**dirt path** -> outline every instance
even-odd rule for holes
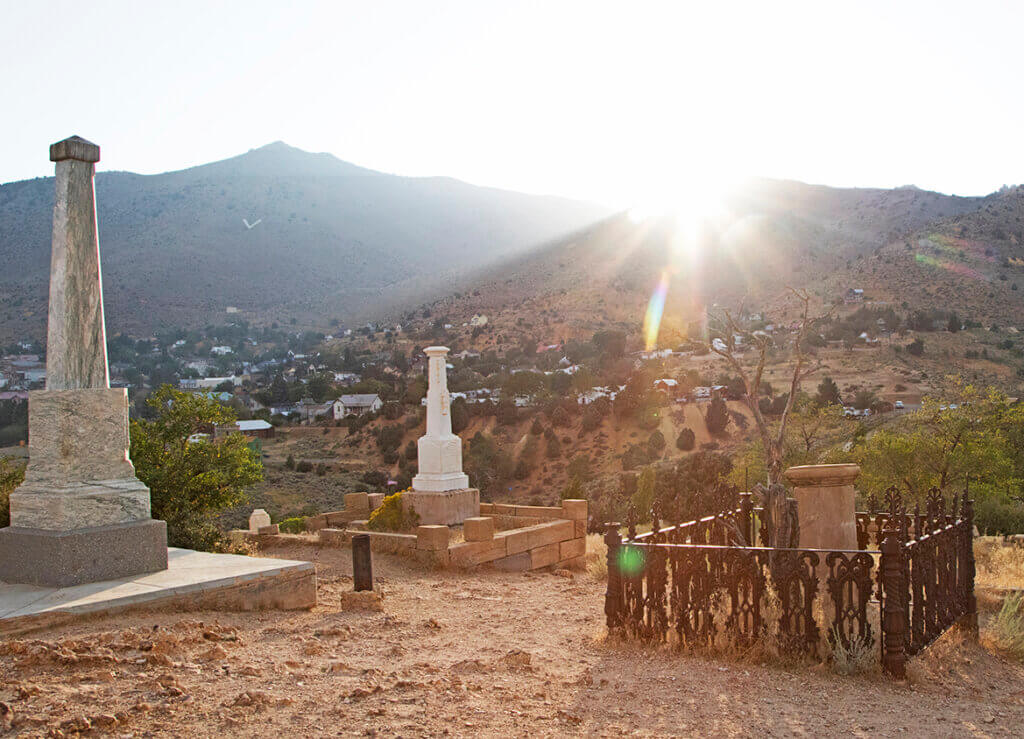
[[[69,736],[89,723],[94,734],[173,736],[497,735],[506,736],[609,735],[757,735],[762,736],[1019,735],[1024,722],[1024,668],[971,645],[938,644],[934,653],[911,666],[916,682],[896,684],[878,676],[842,678],[820,668],[796,671],[694,658],[604,640],[602,625],[602,585],[586,576],[436,573],[410,568],[404,561],[381,555],[374,562],[386,595],[383,612],[339,610],[339,594],[351,588],[348,552],[298,545],[272,554],[318,562],[322,606],[309,613],[156,613],[104,618],[0,643],[0,735],[13,723],[13,734],[44,737],[55,728]]]

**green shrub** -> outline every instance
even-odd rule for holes
[[[285,467],[290,470],[295,470],[296,464],[293,454],[289,454],[287,458],[285,463]]]
[[[11,493],[24,479],[24,465],[16,464],[4,457],[0,457],[0,528],[9,526],[9,497]]]
[[[374,531],[386,531],[397,532],[408,531],[419,525],[419,517],[417,513],[411,510],[407,512],[402,505],[402,498],[404,490],[385,497],[381,506],[372,512],[367,523],[367,528]]]
[[[690,428],[682,428],[677,438],[676,443],[677,448],[682,451],[692,451],[695,446],[695,434]]]
[[[313,470],[313,463],[307,460],[303,460],[298,462],[296,466],[296,470],[301,473],[307,473]]]
[[[1024,533],[1024,506],[1017,504],[1011,504],[989,499],[990,500],[978,500],[975,510],[975,524],[980,532],[988,534],[1015,534]]]
[[[305,518],[299,517],[290,517],[279,522],[279,528],[282,533],[297,534],[306,532],[306,525]]]

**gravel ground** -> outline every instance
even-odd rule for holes
[[[374,565],[385,596],[379,610],[343,608],[342,599],[351,588],[348,552],[297,544],[267,554],[314,561],[319,565],[321,606],[308,613],[146,613],[96,619],[0,642],[0,735],[57,736],[86,732],[124,736],[218,736],[453,735],[520,736],[603,735],[819,736],[829,735],[1018,736],[1024,731],[1024,668],[956,635],[945,638],[910,666],[911,680],[897,684],[877,674],[841,678],[824,667],[795,669],[698,658],[606,639],[603,628],[603,585],[586,574],[437,573],[416,568],[397,558],[377,554]]]

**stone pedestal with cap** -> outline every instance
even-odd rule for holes
[[[790,467],[784,473],[787,480],[793,487],[792,495],[797,501],[800,535],[800,547],[834,550],[857,550],[855,490],[854,482],[861,472],[857,464],[826,464]]]
[[[0,581],[50,586],[67,586],[162,570],[167,568],[166,524],[150,519],[150,491],[137,477],[129,457],[128,390],[109,386],[94,186],[94,165],[99,159],[99,147],[77,136],[50,146],[50,157],[56,168],[47,342],[46,389],[29,393],[29,462],[24,481],[10,496],[10,526],[0,530]]]
[[[428,358],[428,380],[426,433],[418,441],[418,474],[413,478],[412,489],[403,496],[406,505],[415,510],[423,525],[449,525],[461,523],[467,518],[479,516],[479,490],[469,487],[469,479],[462,469],[462,439],[451,431],[450,396],[447,386],[446,367],[447,347],[433,346],[424,350]]]

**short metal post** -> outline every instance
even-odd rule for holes
[[[607,585],[605,599],[606,624],[610,630],[622,624],[622,587],[621,574],[619,568],[619,554],[621,547],[621,538],[618,530],[620,523],[607,523],[604,539],[607,549]]]
[[[882,640],[882,664],[884,672],[897,679],[904,679],[906,675],[905,667],[906,659],[906,633],[907,597],[904,573],[904,556],[902,540],[898,532],[890,528],[885,533],[885,537],[881,545],[881,582],[883,594],[883,606],[881,616]]]
[[[974,501],[968,498],[965,491],[963,507],[965,520],[964,543],[966,558],[966,569],[965,578],[968,589],[967,602],[967,618],[969,630],[976,639],[978,635],[979,627],[975,589],[976,566],[973,545],[974,519]]]
[[[363,534],[356,534],[352,536],[352,554],[354,591],[373,591],[372,558],[370,544],[370,534]]]

